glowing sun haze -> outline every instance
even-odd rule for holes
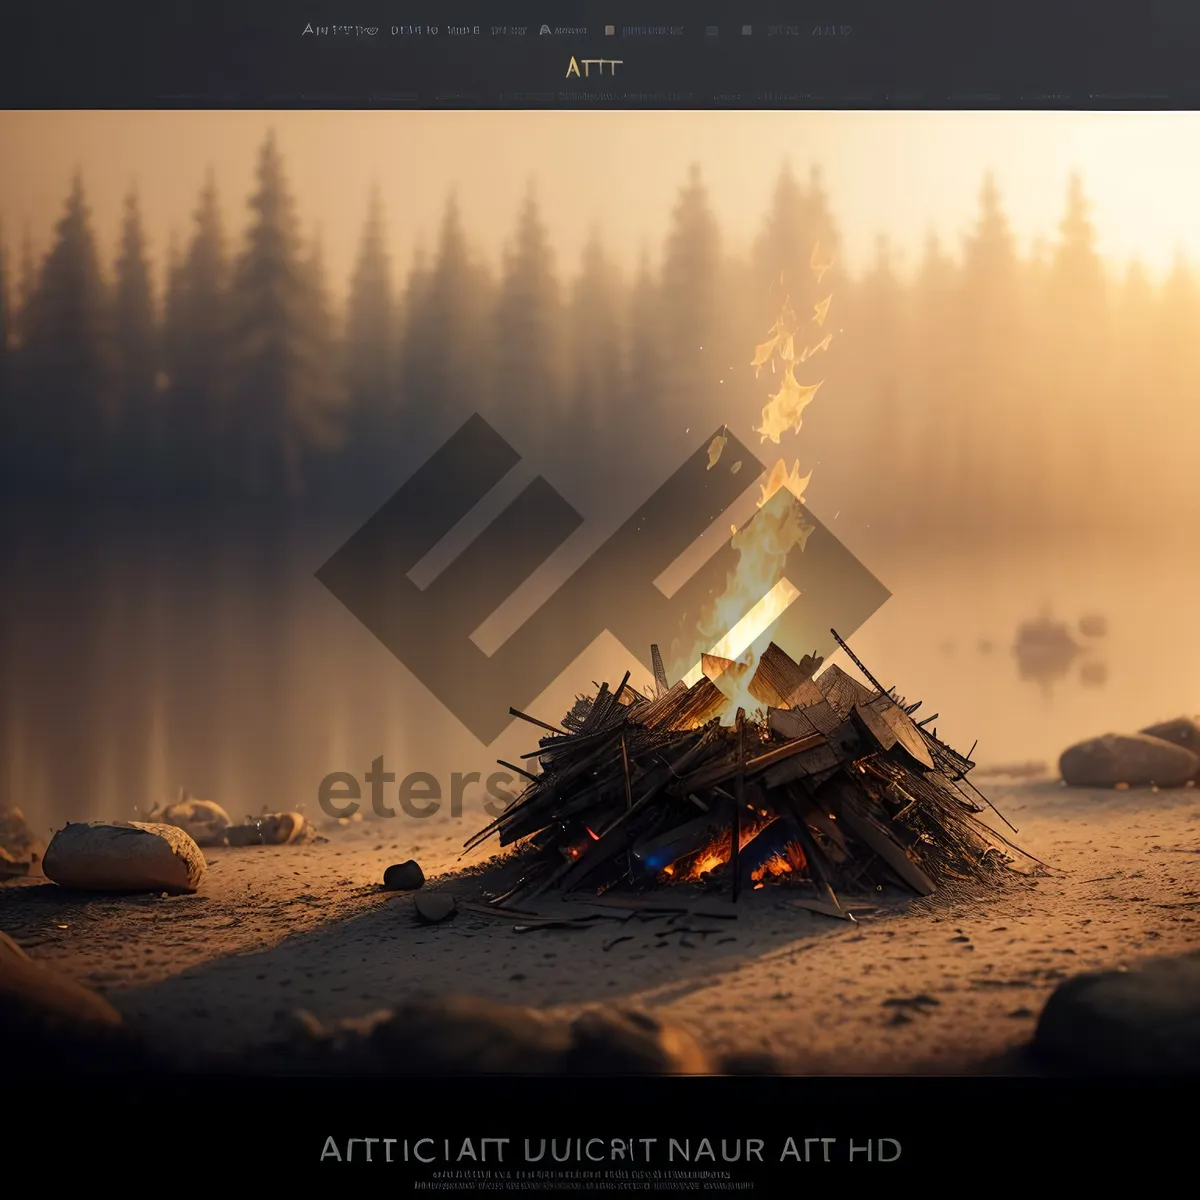
[[[108,251],[115,242],[123,194],[136,184],[155,251],[162,252],[172,231],[185,238],[205,171],[213,168],[231,233],[241,233],[256,152],[268,128],[275,128],[306,232],[320,231],[332,280],[342,289],[350,273],[372,182],[378,182],[386,205],[393,257],[405,267],[416,245],[431,246],[447,194],[457,192],[467,229],[493,261],[503,249],[524,192],[532,180],[563,267],[573,269],[591,229],[599,227],[615,254],[631,265],[644,246],[657,255],[677,192],[691,163],[700,163],[722,230],[735,251],[747,245],[759,229],[780,164],[789,159],[799,174],[819,163],[853,269],[871,258],[878,235],[888,235],[903,264],[915,262],[930,231],[954,248],[972,224],[983,172],[994,171],[1013,227],[1022,244],[1055,236],[1070,172],[1083,174],[1101,253],[1117,262],[1137,255],[1156,274],[1167,270],[1178,251],[1200,257],[1200,158],[1190,151],[1200,138],[1200,113],[625,112],[6,112],[0,113],[0,221],[10,246],[28,227],[36,249],[44,250],[76,167],[82,169],[99,236]]]

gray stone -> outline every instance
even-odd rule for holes
[[[1112,1074],[1163,1075],[1194,1075],[1200,1072],[1200,951],[1179,957],[1152,959],[1129,969],[1080,975],[1062,982],[1048,999],[1035,1029],[1034,1048],[1040,1057],[1074,1068]]]
[[[1175,719],[1158,723],[1139,731],[1143,734],[1163,740],[1185,749],[1200,756],[1200,724],[1194,718],[1182,716]]]
[[[448,893],[418,891],[414,897],[414,906],[418,920],[428,924],[439,923],[452,917],[458,909],[454,896]]]
[[[383,887],[388,890],[407,891],[420,889],[424,884],[425,878],[422,869],[416,861],[409,860],[402,863],[390,865],[385,871],[383,878]]]
[[[1157,737],[1142,734],[1128,735],[1108,734],[1073,745],[1061,755],[1059,766],[1063,781],[1072,786],[1104,788],[1120,785],[1139,786],[1155,784],[1161,787],[1181,787],[1200,770],[1200,757],[1188,749]]]

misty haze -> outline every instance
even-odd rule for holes
[[[0,367],[6,575],[0,741],[5,791],[43,832],[67,818],[132,818],[185,787],[234,813],[316,807],[318,782],[331,771],[362,775],[381,753],[395,772],[490,771],[532,748],[524,727],[483,748],[318,583],[313,573],[469,415],[479,411],[585,519],[567,551],[578,562],[723,425],[764,461],[811,472],[805,502],[893,594],[850,642],[863,659],[940,717],[938,731],[985,763],[1053,761],[1071,740],[1192,710],[1200,653],[1194,622],[1200,295],[1187,246],[1200,180],[1182,194],[1179,159],[1192,118],[1122,117],[1111,142],[1097,141],[1093,117],[1055,114],[1027,155],[1002,115],[985,117],[996,137],[968,136],[974,118],[881,114],[662,114],[588,115],[590,150],[548,151],[543,116],[505,113],[503,150],[482,150],[499,114],[455,114],[452,139],[430,114],[0,114]],[[820,384],[797,430],[772,443],[757,432],[774,383],[750,365],[787,298],[802,314],[830,301],[802,383]],[[601,639],[532,709],[555,721],[575,695],[636,665],[612,639]],[[1064,623],[1062,654],[1015,655],[1023,622]],[[341,172],[321,162],[331,136],[363,149],[361,170]],[[890,133],[908,121],[923,158],[905,168]],[[1120,165],[1120,150],[1157,155],[1145,171]],[[665,629],[664,647],[692,631]],[[833,129],[856,120],[859,140]]]

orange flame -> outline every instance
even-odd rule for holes
[[[726,580],[725,589],[700,619],[689,649],[677,658],[676,667],[690,686],[705,674],[722,692],[727,700],[721,719],[730,725],[739,706],[752,713],[761,706],[749,692],[764,635],[800,594],[783,576],[788,554],[797,546],[802,552],[813,529],[793,505],[787,505],[780,516],[763,514],[740,530],[733,526],[730,545],[738,552],[738,565]],[[757,374],[769,363],[775,373],[777,359],[782,365],[782,383],[762,410],[761,439],[779,444],[784,433],[801,431],[803,412],[822,384],[801,384],[795,377],[795,367],[830,346],[831,333],[797,353],[800,323],[790,301],[786,298],[766,341],[758,345],[751,363]],[[780,458],[763,482],[757,508],[762,509],[780,489],[786,488],[802,504],[811,473],[801,477],[798,459],[791,468]],[[813,248],[811,266],[819,281],[834,262],[819,244]],[[725,430],[708,446],[709,470],[717,464],[728,440]],[[814,305],[813,325],[824,326],[833,295]]]

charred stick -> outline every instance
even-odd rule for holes
[[[736,904],[739,894],[739,866],[742,810],[745,800],[745,712],[739,707],[736,716],[737,744],[738,761],[731,834],[730,866],[732,879],[732,902]]]
[[[511,715],[543,729],[558,737],[565,737],[569,735],[563,729],[555,727],[519,710],[514,707],[510,707],[509,712]]]

